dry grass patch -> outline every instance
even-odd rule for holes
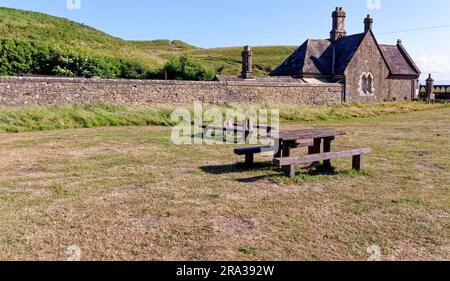
[[[343,159],[333,163],[336,169],[334,174],[314,174],[308,169],[298,170],[298,176],[293,180],[282,177],[280,170],[263,163],[251,171],[237,164],[243,160],[234,155],[230,146],[175,146],[169,141],[170,129],[163,127],[129,127],[84,129],[0,135],[0,259],[65,260],[67,246],[80,245],[83,260],[216,260],[323,260],[367,260],[367,247],[375,244],[381,247],[383,259],[400,260],[449,259],[450,228],[450,162],[448,157],[450,148],[449,108],[434,110],[350,120],[307,123],[291,123],[284,127],[291,129],[309,127],[336,128],[346,131],[349,135],[336,139],[333,149],[337,150],[363,146],[373,147],[373,153],[366,158],[366,169],[360,173],[349,171],[351,159]],[[257,157],[262,163],[271,159]]]

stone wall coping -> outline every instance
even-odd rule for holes
[[[106,79],[63,77],[40,77],[4,76],[0,78],[0,82],[28,82],[67,83],[109,84],[151,85],[182,85],[215,86],[213,85],[222,86],[243,86],[266,87],[342,87],[342,85],[338,83],[309,84],[307,83],[281,82],[259,81],[230,81],[226,82],[214,81],[197,81],[175,80],[148,80],[126,79]]]

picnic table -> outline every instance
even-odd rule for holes
[[[331,152],[331,143],[337,136],[341,136],[345,135],[345,132],[336,130],[328,129],[302,129],[304,130],[282,131],[279,134],[278,139],[280,150],[276,155],[275,153],[275,158],[291,157],[291,149],[299,147],[299,141],[306,140],[312,140],[312,143],[306,143],[308,147],[308,154],[314,154],[321,153],[321,147],[323,142],[323,153]],[[324,166],[332,167],[330,161],[324,161]]]
[[[241,155],[245,155],[246,165],[252,167],[254,160],[254,154],[264,152],[271,149],[274,153],[274,158],[273,163],[283,169],[288,176],[293,177],[295,174],[295,166],[300,164],[315,163],[322,161],[325,168],[331,168],[331,160],[336,158],[353,157],[352,167],[357,170],[361,169],[363,163],[362,158],[363,155],[371,152],[371,148],[364,148],[338,152],[331,152],[331,146],[332,142],[336,137],[345,135],[345,132],[332,129],[305,129],[301,130],[282,131],[272,136],[276,144],[279,143],[277,152],[274,147],[261,146],[238,148],[234,150],[235,154]],[[296,149],[302,147],[308,147],[308,155],[297,157],[291,157],[291,150]]]

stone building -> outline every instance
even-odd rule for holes
[[[372,30],[373,20],[369,14],[364,20],[364,32],[348,36],[345,30],[345,22],[346,14],[342,7],[337,7],[332,14],[332,28],[329,39],[308,39],[290,56],[266,78],[255,78],[276,81],[298,80],[311,85],[317,84],[338,83],[343,85],[342,89],[341,102],[375,102],[405,100],[418,99],[420,71],[408,53],[400,40],[394,45],[379,44]],[[246,47],[243,53],[243,71],[240,77],[234,77],[218,76],[219,81],[254,79],[252,70],[251,61],[252,56],[250,48]]]
[[[418,92],[420,71],[408,53],[400,40],[394,45],[387,45],[379,44],[372,30],[373,20],[369,14],[364,20],[364,32],[352,35],[347,35],[345,28],[346,13],[340,6],[332,13],[333,23],[330,38],[317,40],[311,39],[307,40],[285,61],[270,74],[274,76],[288,76],[300,78],[317,78],[332,82],[338,81],[344,85],[342,96],[343,102],[373,102],[412,99],[418,98]]]

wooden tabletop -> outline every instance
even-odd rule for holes
[[[304,130],[282,131],[279,134],[279,138],[283,140],[284,141],[292,141],[304,139],[325,138],[340,136],[345,135],[345,132],[331,129],[304,129]]]

